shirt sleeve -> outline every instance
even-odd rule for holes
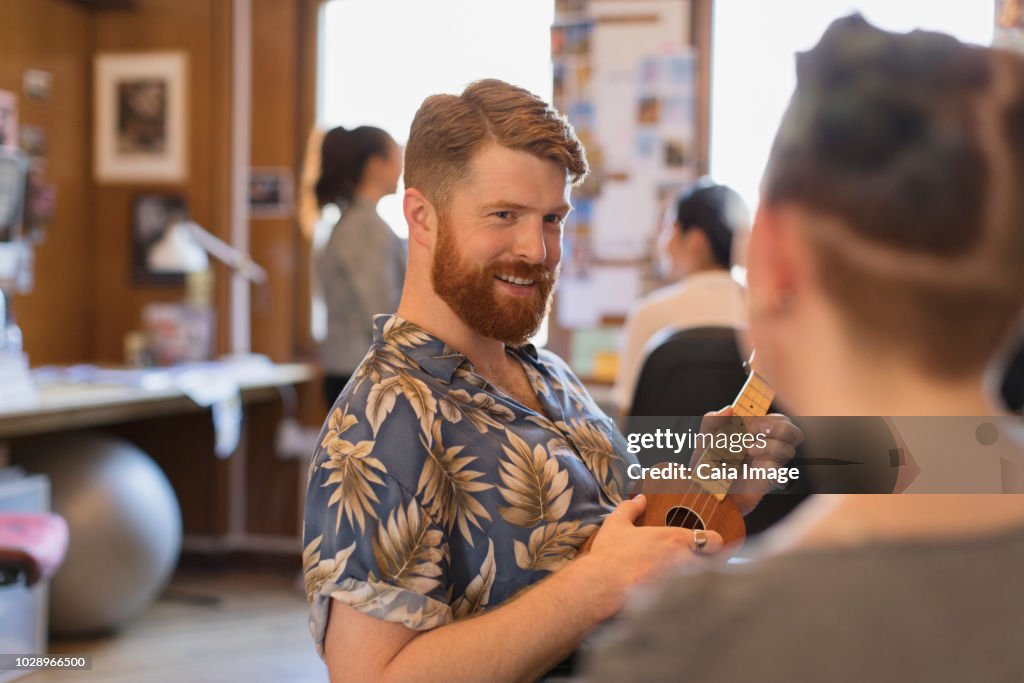
[[[450,555],[446,535],[402,482],[405,473],[390,470],[423,457],[409,450],[422,448],[418,438],[403,438],[382,428],[375,436],[365,416],[348,412],[348,402],[335,407],[321,434],[321,442],[311,464],[306,503],[303,562],[312,636],[321,655],[331,600],[336,599],[362,613],[416,630],[430,629],[451,622],[449,575]]]

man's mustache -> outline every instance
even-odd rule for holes
[[[501,274],[523,279],[533,280],[540,283],[553,283],[557,277],[559,268],[551,269],[539,264],[528,264],[520,262],[508,262],[504,263],[492,264],[486,268],[486,272],[490,275],[495,276]]]

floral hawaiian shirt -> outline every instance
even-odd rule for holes
[[[415,325],[395,316],[376,316],[373,345],[332,408],[311,464],[306,502],[303,561],[312,632],[321,654],[331,598],[369,615],[419,630],[431,629],[494,607],[568,562],[622,497],[626,467],[635,460],[612,421],[599,409],[566,364],[555,355],[528,345],[506,349],[522,364],[544,413],[535,412],[476,374],[468,358]]]

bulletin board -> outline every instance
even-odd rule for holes
[[[706,172],[708,147],[711,0],[558,0],[552,34],[552,51],[555,105],[569,118],[587,151],[592,175],[573,194],[574,209],[565,227],[561,276],[550,321],[548,346],[567,359],[581,377],[598,382],[612,382],[615,374],[619,341],[627,310],[637,298],[665,284],[658,276],[656,242],[662,217],[680,189]]]

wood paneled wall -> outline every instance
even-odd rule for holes
[[[298,184],[300,148],[297,137],[300,101],[299,62],[299,34],[300,18],[299,3],[294,0],[252,0],[252,69],[251,166],[289,169],[295,188]],[[296,304],[295,286],[298,275],[296,253],[299,246],[295,216],[287,218],[255,218],[250,221],[250,246],[254,260],[270,272],[269,284],[253,289],[251,326],[253,350],[280,361],[293,359],[294,348],[293,308]]]
[[[91,46],[93,14],[79,5],[62,0],[4,0],[0,24],[0,89],[18,93],[20,125],[40,126],[47,135],[45,180],[58,186],[56,214],[45,241],[35,249],[35,283],[32,293],[15,297],[14,310],[24,335],[25,347],[33,364],[76,362],[93,355],[95,256],[100,250],[95,239],[91,209],[94,194],[91,182]],[[52,73],[53,81],[50,98],[44,102],[30,101],[22,93],[22,80],[25,69],[40,69]]]
[[[94,15],[96,52],[172,50],[183,50],[188,56],[187,82],[188,178],[183,185],[97,184],[92,215],[98,242],[93,360],[117,363],[123,356],[123,340],[127,331],[141,328],[141,313],[145,304],[152,301],[177,301],[183,299],[183,288],[143,286],[132,282],[130,261],[132,200],[139,194],[152,191],[179,192],[186,197],[193,220],[227,241],[230,234],[230,172],[231,56],[232,35],[231,0],[137,0],[133,10],[101,10]],[[223,266],[215,265],[219,349],[223,351],[228,343],[228,272]]]
[[[21,121],[45,127],[49,135],[48,178],[58,185],[58,210],[49,240],[38,248],[35,291],[14,301],[32,364],[122,360],[124,334],[141,326],[141,311],[148,302],[181,300],[183,287],[144,285],[132,282],[130,256],[133,199],[145,192],[174,192],[186,196],[194,220],[226,240],[230,233],[232,53],[232,0],[136,0],[130,9],[90,9],[68,0],[4,0],[4,21],[0,23],[0,88],[19,92],[25,68],[42,68],[55,74],[51,101],[37,104],[21,98]],[[92,179],[92,59],[97,52],[180,50],[188,54],[188,179],[182,184],[96,184]],[[316,13],[320,0],[252,0],[252,60],[251,165],[291,169],[297,183],[305,139],[314,119]],[[253,258],[270,272],[270,283],[252,290],[252,349],[279,361],[290,360],[310,349],[301,325],[308,324],[307,256],[308,245],[300,238],[295,218],[251,220],[250,245]],[[219,351],[228,348],[228,269],[215,263]]]
[[[142,308],[151,301],[181,301],[184,288],[137,285],[131,276],[132,200],[145,192],[174,192],[186,196],[193,219],[223,239],[230,240],[233,47],[233,0],[134,0],[129,9],[93,9],[69,0],[0,0],[0,88],[21,93],[22,72],[29,67],[47,70],[54,75],[52,96],[46,104],[20,100],[21,123],[44,126],[49,136],[47,178],[58,186],[58,211],[47,241],[38,248],[35,291],[14,301],[32,364],[122,361],[124,334],[141,326]],[[179,50],[187,54],[188,179],[183,184],[94,183],[92,176],[92,59],[100,52]],[[292,169],[296,182],[307,135],[315,117],[316,17],[320,0],[251,0],[252,52],[251,165]],[[214,459],[208,413],[120,426],[118,431],[144,445],[171,477],[182,503],[188,533],[217,536],[228,531],[228,482],[234,462]],[[307,251],[294,218],[250,221],[250,247],[253,258],[270,272],[269,284],[253,289],[252,350],[283,362],[297,357],[304,349],[299,312],[308,309],[308,289],[296,286],[306,275]],[[276,457],[273,431],[285,405],[278,401],[248,407],[242,456],[250,496],[243,500],[245,532],[253,534],[294,536],[300,531],[299,486],[306,464]],[[219,352],[229,348],[228,269],[218,264],[215,269]],[[299,387],[297,400],[288,400],[288,410],[307,415],[309,405],[320,405],[317,385]],[[323,416],[320,408],[310,421],[318,425]]]

